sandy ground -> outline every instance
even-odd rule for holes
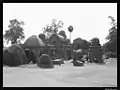
[[[63,63],[61,66],[57,65],[52,69],[42,69],[38,67],[37,66],[36,64],[26,65],[21,66],[17,67],[3,67],[3,87],[117,87],[117,59],[113,59],[113,58],[111,59],[107,59],[105,65],[94,64],[85,64],[85,66],[83,67],[73,67],[72,63],[69,62],[71,61],[66,61],[64,65]]]

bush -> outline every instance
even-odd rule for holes
[[[112,58],[116,58],[117,57],[117,53],[111,53],[110,57]]]
[[[117,53],[113,52],[106,52],[105,54],[106,58],[116,58],[117,57]]]
[[[3,65],[14,66],[15,66],[14,62],[14,58],[13,54],[6,49],[4,50],[3,51]]]
[[[51,57],[47,54],[42,54],[40,57],[40,59],[37,64],[37,66],[39,66],[41,68],[53,68],[54,67],[53,64]]]
[[[16,66],[26,64],[30,63],[29,62],[29,60],[28,60],[24,51],[19,45],[13,45],[7,48],[8,49],[3,50],[3,64],[10,66]]]

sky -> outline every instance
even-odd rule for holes
[[[54,18],[58,21],[61,20],[65,23],[64,24],[63,28],[59,29],[60,30],[58,31],[63,30],[66,32],[67,38],[70,38],[70,33],[68,32],[68,28],[71,24],[73,27],[73,31],[71,35],[71,41],[75,40],[74,39],[79,37],[84,39],[88,40],[88,41],[94,37],[98,37],[100,40],[100,44],[104,44],[106,41],[105,37],[107,36],[109,32],[108,31],[111,27],[110,22],[112,21],[107,17],[109,16],[113,16],[117,21],[117,3],[3,3],[3,34],[6,32],[4,31],[8,29],[9,21],[9,20],[16,19],[20,21],[24,21],[25,25],[23,26],[25,35],[25,39],[21,42],[23,43],[27,40],[26,39],[32,35],[37,35],[41,33],[42,33],[42,28],[44,28],[47,24],[51,24],[53,18]],[[5,45],[7,46],[6,43]]]

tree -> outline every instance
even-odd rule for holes
[[[59,30],[59,35],[62,35],[66,40],[67,37],[65,31],[61,30],[60,32]]]
[[[109,30],[109,35],[107,35],[106,39],[110,42],[116,42],[117,40],[117,23],[115,22],[116,20],[111,16],[109,16],[107,17],[111,19],[111,24],[112,26]]]
[[[106,42],[103,46],[104,53],[105,52],[117,52],[117,43],[110,42]]]
[[[106,42],[103,46],[103,47],[105,51],[113,52],[117,52],[117,23],[115,19],[111,16],[109,16],[107,17],[111,19],[111,23],[112,27],[109,29],[109,33],[106,38],[106,40],[108,40],[108,42]]]
[[[9,29],[5,31],[5,34],[3,36],[5,40],[7,43],[8,44],[10,40],[11,42],[11,44],[16,44],[21,42],[21,39],[22,41],[25,37],[23,30],[24,30],[22,26],[20,25],[25,25],[23,21],[20,22],[16,19],[12,19],[14,20],[10,20],[10,25],[8,25],[8,27]]]
[[[71,41],[71,34],[73,30],[73,26],[70,25],[68,28],[68,30],[70,33],[70,43]]]
[[[73,30],[73,26],[70,25],[68,28],[68,31],[71,33]]]
[[[52,34],[57,33],[59,29],[63,27],[64,23],[60,20],[58,23],[55,19],[53,19],[51,25],[46,25],[43,29],[43,33],[45,33],[45,35],[50,36]]]

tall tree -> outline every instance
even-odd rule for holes
[[[45,33],[45,35],[50,36],[52,34],[57,33],[59,29],[63,27],[64,24],[61,20],[57,22],[55,19],[53,19],[51,25],[46,25],[43,29],[43,33]]]
[[[115,19],[111,16],[109,16],[107,17],[111,19],[111,23],[112,27],[109,29],[109,35],[105,38],[110,42],[116,42],[117,40],[117,23]]]
[[[70,33],[70,44],[71,42],[71,34],[73,31],[73,26],[70,25],[68,28],[68,30]]]
[[[107,17],[111,19],[111,28],[109,29],[109,33],[106,38],[106,40],[109,40],[103,45],[104,51],[108,52],[107,51],[113,52],[117,52],[117,23],[115,19],[111,16],[109,16]]]
[[[22,26],[23,25],[25,25],[23,21],[20,22],[16,19],[12,19],[14,20],[10,20],[10,25],[8,25],[8,27],[9,29],[5,31],[5,34],[3,36],[5,40],[7,43],[8,44],[10,40],[11,42],[11,44],[16,44],[21,42],[21,39],[22,41],[25,37],[23,30],[24,30]]]

